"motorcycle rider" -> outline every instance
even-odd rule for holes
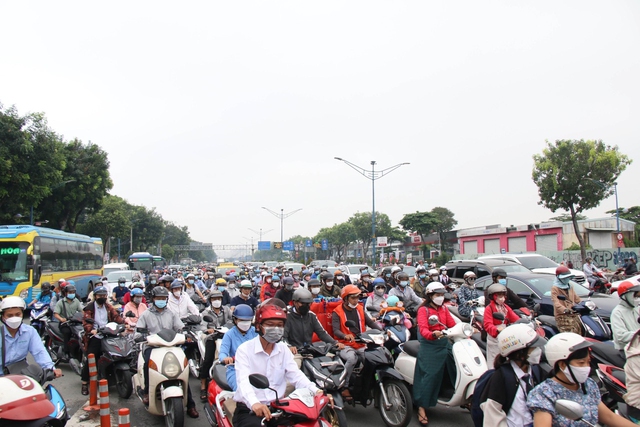
[[[512,290],[507,286],[507,274],[505,270],[501,268],[495,268],[492,272],[492,276],[493,284],[498,283],[505,286],[507,294],[506,295],[506,303],[512,310],[521,309],[525,314],[529,314],[529,309],[526,303]],[[487,290],[491,287],[490,286],[485,289],[485,300],[489,301]]]
[[[341,293],[340,288],[334,285],[334,276],[328,272],[323,272],[320,277],[321,286],[319,295],[326,298],[339,298]]]
[[[237,404],[233,419],[233,427],[257,427],[261,425],[262,418],[271,419],[271,413],[268,405],[273,399],[273,391],[256,389],[250,384],[249,375],[255,373],[263,374],[269,379],[270,388],[276,391],[278,396],[284,396],[287,382],[294,385],[296,389],[306,388],[317,394],[324,393],[299,370],[285,343],[279,342],[283,335],[287,318],[285,309],[273,304],[262,304],[256,312],[256,326],[259,336],[241,345],[236,354],[236,367],[239,380],[238,385],[234,398]]]
[[[123,298],[124,305],[128,304],[132,299],[132,291],[129,291]],[[143,286],[142,282],[133,282],[131,286],[132,286],[132,290],[137,288],[138,289],[143,290]],[[147,306],[147,302],[143,291],[142,296],[142,302],[146,304]],[[126,310],[122,312],[126,313]]]
[[[364,269],[366,270],[361,271],[359,280],[355,283],[358,286],[364,291],[362,292],[369,292],[367,293],[373,292],[373,281],[369,272],[368,269]]]
[[[263,301],[267,300],[267,299],[275,297],[275,295],[278,289],[275,285],[274,280],[273,282],[274,277],[271,273],[267,272],[263,277],[263,284],[261,290],[260,296],[260,300]]]
[[[445,266],[441,266],[440,269],[440,273],[439,280],[445,287],[449,287],[451,283],[451,279],[449,277],[447,273],[447,267]]]
[[[200,375],[201,383],[200,396],[201,400],[206,401],[207,397],[207,381],[209,377],[209,371],[215,359],[216,345],[216,340],[213,334],[216,328],[220,328],[232,320],[232,314],[230,308],[222,305],[222,293],[216,290],[209,294],[209,300],[210,306],[203,311],[203,317],[208,316],[212,317],[213,321],[207,323],[207,334],[209,334],[205,342],[205,354],[202,355],[202,363],[200,367]]]
[[[83,326],[85,333],[83,338],[85,350],[85,354],[94,354],[97,360],[102,351],[102,346],[101,339],[95,336],[100,328],[104,327],[108,322],[124,323],[123,319],[115,308],[107,302],[108,290],[104,286],[99,286],[93,291],[95,301],[90,303],[84,308],[83,319]],[[82,395],[88,395],[89,368],[88,363],[84,363],[82,369],[81,378],[82,384],[81,391]]]
[[[44,282],[41,286],[41,292],[38,296],[37,298],[33,299],[29,305],[28,304],[29,307],[33,306],[36,302],[39,302],[45,304],[50,304],[51,302],[52,295],[51,288],[51,284],[48,282]]]
[[[42,341],[36,329],[29,325],[23,324],[23,317],[26,306],[24,300],[17,296],[7,296],[0,303],[0,319],[2,323],[0,326],[0,341],[2,346],[0,349],[0,376],[4,375],[9,373],[9,367],[13,364],[25,360],[30,352],[36,363],[44,369],[53,369],[56,377],[60,377],[63,372],[59,369],[54,369],[55,366]]]
[[[130,329],[134,329],[141,314],[149,308],[144,301],[143,292],[141,288],[136,287],[130,291],[131,300],[124,306],[123,313],[125,313],[125,322]],[[126,314],[131,311],[135,316],[133,317],[127,317]]]
[[[242,280],[240,287],[240,294],[233,299],[230,304],[232,311],[236,307],[242,304],[250,306],[254,310],[260,303],[256,298],[251,295],[253,287],[249,280]]]
[[[514,312],[506,303],[507,287],[497,283],[489,286],[487,292],[489,304],[486,302],[483,322],[484,328],[487,333],[487,337],[486,356],[488,365],[492,366],[496,358],[499,354],[499,348],[497,338],[498,334],[508,325],[516,322],[520,318]],[[504,316],[504,321],[493,318],[493,313],[502,313]]]
[[[152,290],[152,305],[149,309],[142,313],[136,325],[136,332],[140,329],[146,329],[149,334],[155,334],[159,332],[163,329],[170,329],[177,332],[181,331],[184,325],[177,314],[168,309],[169,292],[164,287],[158,286]],[[149,361],[153,347],[146,347],[143,353],[144,363],[144,375],[145,387],[142,400],[145,405],[149,406]],[[195,403],[192,397],[190,387],[187,387],[187,415],[193,418],[198,418],[199,414],[195,407]]]
[[[336,286],[340,288],[341,289],[348,284],[346,280],[345,279],[345,273],[341,270],[339,269],[334,272],[334,286]]]
[[[284,302],[287,306],[291,305],[293,299],[294,289],[294,281],[292,277],[284,277],[282,281],[283,287],[276,292],[275,298],[279,299]]]
[[[63,299],[60,300],[56,305],[54,313],[54,318],[58,320],[61,323],[59,329],[64,338],[63,344],[64,360],[69,361],[69,341],[71,340],[72,330],[67,324],[61,324],[72,318],[76,313],[80,313],[82,310],[82,304],[79,299],[76,298],[76,289],[74,285],[68,285],[62,292]]]
[[[461,316],[466,317],[470,317],[472,309],[471,305],[467,304],[468,302],[476,299],[480,297],[481,293],[475,288],[476,274],[471,271],[467,271],[463,277],[463,283],[458,292],[458,311]]]
[[[232,274],[228,278],[227,283],[227,287],[228,287],[227,291],[231,300],[240,294],[240,290],[237,286],[237,281],[236,276]]]
[[[188,295],[185,294],[182,290],[183,287],[181,281],[175,280],[171,285],[171,294],[169,295],[167,308],[177,314],[180,319],[185,318],[191,314],[199,315],[199,311],[198,308]]]
[[[410,314],[415,315],[418,308],[423,302],[424,300],[417,295],[409,285],[409,278],[408,274],[402,271],[396,275],[396,279],[397,285],[389,291],[388,296],[397,296],[401,302],[402,300],[405,311],[405,316],[410,317]]]
[[[571,280],[575,277],[567,267],[561,265],[556,268],[556,277],[551,289],[551,297],[554,308],[554,314],[559,332],[573,332],[578,334],[582,334],[582,328],[577,314],[573,313],[572,307],[582,301],[571,285]],[[564,300],[558,298],[558,296],[565,296]]]
[[[614,308],[611,313],[611,330],[613,334],[614,347],[618,350],[623,351],[640,327],[638,320],[640,313],[638,306],[640,305],[640,284],[635,284],[631,281],[625,279],[618,287],[617,292],[619,296],[619,302]]]
[[[196,285],[195,273],[189,273],[186,278],[184,292],[190,299],[194,294],[197,294],[203,302],[206,301],[203,294],[200,290]]]
[[[212,291],[215,289],[219,290],[223,295],[222,304],[223,305],[229,305],[231,302],[231,298],[227,290],[227,283],[225,279],[221,277],[218,277],[215,282],[215,286],[210,289]]]
[[[341,392],[346,401],[353,400],[348,388],[350,377],[358,361],[364,361],[364,356],[365,344],[355,342],[356,335],[365,331],[367,326],[372,329],[383,330],[370,316],[365,315],[363,307],[359,302],[361,291],[356,285],[347,285],[342,290],[341,294],[342,300],[342,304],[336,307],[332,314],[332,323],[334,338],[346,346],[339,354],[341,358],[345,363],[346,378],[345,389]],[[355,321],[355,327],[349,328],[344,323],[349,320]]]
[[[112,304],[117,304],[124,305],[122,298],[124,298],[125,294],[129,292],[129,290],[126,286],[126,278],[122,276],[118,280],[118,285],[112,289],[112,293],[111,300]],[[94,295],[95,297],[95,290]]]
[[[314,298],[321,298],[320,294],[321,288],[321,284],[319,280],[317,279],[310,279],[307,285],[307,289],[311,292]]]
[[[236,373],[234,364],[236,352],[239,346],[257,336],[256,330],[251,325],[254,315],[254,311],[249,305],[241,304],[236,307],[232,314],[234,326],[224,336],[221,343],[221,347],[219,351],[219,358],[220,362],[226,365],[226,376],[227,382],[232,389],[236,390]]]
[[[375,319],[379,317],[381,308],[386,301],[387,296],[386,292],[387,288],[384,279],[380,278],[376,278],[373,282],[374,287],[373,291],[367,298],[365,302],[365,310],[368,315]]]
[[[416,294],[421,297],[424,295],[424,292],[428,283],[427,282],[428,278],[426,269],[423,265],[419,265],[416,269],[415,273],[415,277],[411,281],[411,286]]]
[[[593,290],[598,282],[602,280],[595,274],[601,271],[591,262],[593,261],[591,257],[587,257],[583,266],[583,271],[589,284],[589,290]]]

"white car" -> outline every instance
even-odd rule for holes
[[[369,273],[373,275],[374,271],[374,269],[365,264],[349,264],[345,266],[342,267],[346,267],[348,271],[348,274],[350,278],[352,283],[353,283],[357,282],[360,278],[360,268],[366,267],[369,271]]]
[[[545,256],[533,253],[513,254],[506,253],[508,254],[484,255],[477,258],[480,259],[486,259],[490,258],[495,259],[502,259],[512,261],[520,264],[532,271],[537,273],[554,274],[559,264]],[[571,273],[575,276],[573,280],[578,283],[584,285],[586,281],[586,278],[582,270],[570,269]]]
[[[118,285],[118,281],[120,277],[125,277],[126,281],[125,287],[131,288],[132,281],[132,277],[136,274],[143,278],[142,272],[135,270],[122,270],[118,271],[113,271],[106,276],[108,281],[107,287],[108,287],[109,294],[110,296],[114,288]]]

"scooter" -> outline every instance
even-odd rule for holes
[[[473,329],[469,323],[460,322],[453,327],[442,331],[442,339],[450,339],[454,345],[452,351],[456,368],[456,378],[452,379],[454,389],[448,388],[444,383],[439,395],[438,403],[451,407],[464,406],[469,404],[477,381],[487,369],[487,364],[484,356],[475,341],[469,338],[473,335]],[[419,346],[419,341],[410,341],[401,347],[403,351],[398,357],[395,364],[396,370],[400,372],[406,382],[413,386],[416,360],[418,356]],[[429,325],[434,326],[440,323],[436,315],[429,317]]]
[[[36,302],[32,307],[30,311],[30,325],[35,328],[38,332],[41,338],[45,331],[45,327],[47,322],[51,320],[50,311],[50,307],[49,303]]]
[[[204,406],[204,411],[208,421],[212,427],[231,427],[231,420],[235,411],[234,392],[227,382],[226,375],[226,366],[216,359],[210,371],[210,378],[208,390],[208,398],[207,402]]]
[[[144,336],[146,332],[142,327],[136,330],[144,335],[135,339],[140,349],[138,354],[137,371],[132,380],[134,389],[141,402],[144,395],[144,351],[147,346],[152,348],[149,363],[149,404],[146,408],[151,414],[164,416],[166,427],[182,427],[184,423],[184,416],[187,399],[188,382],[189,376],[188,362],[181,346],[185,341],[185,336],[170,329],[164,329],[155,334]]]
[[[200,365],[204,355],[204,345],[203,334],[206,339],[206,326],[202,324],[200,316],[191,314],[188,317],[181,319],[185,326],[183,330],[186,340],[186,342],[181,346],[188,360],[191,375],[198,379]]]
[[[84,362],[83,345],[82,340],[84,335],[83,320],[83,313],[76,313],[72,318],[65,322],[59,322],[51,320],[46,322],[43,338],[44,344],[52,360],[56,365],[65,360],[63,343],[66,340],[59,329],[64,325],[68,326],[71,330],[71,338],[68,344],[70,358],[68,361],[71,368],[77,375],[81,375],[82,367]]]
[[[573,305],[571,309],[576,313],[579,314],[582,327],[586,338],[592,338],[601,341],[607,341],[612,339],[612,334],[609,327],[595,311],[597,308],[596,304],[590,299],[594,291],[591,291],[587,300],[578,304]],[[566,300],[565,295],[559,295],[557,299]]]
[[[402,311],[395,308],[395,307],[381,308],[379,321],[383,326],[385,331],[389,332],[388,335],[390,339],[386,340],[385,345],[390,351],[394,358],[400,353],[397,349],[398,345],[408,341],[410,338],[410,329],[408,329],[405,323],[407,319]]]
[[[97,360],[97,367],[99,378],[115,380],[117,392],[121,398],[126,399],[130,397],[132,393],[132,366],[135,354],[135,349],[133,343],[129,337],[123,335],[125,325],[120,325],[114,322],[111,322],[98,330],[96,337],[101,339],[102,347],[102,351]],[[89,321],[94,319],[86,319]]]
[[[3,427],[61,427],[65,426],[69,418],[66,404],[62,396],[54,386],[50,384],[43,387],[45,383],[50,381],[56,377],[52,370],[44,370],[38,365],[27,365],[19,374],[13,374],[0,377],[0,388],[4,391],[0,395],[0,419]]]
[[[359,362],[350,377],[348,389],[352,397],[351,402],[346,401],[354,406],[359,403],[365,407],[373,403],[377,407],[384,422],[388,427],[406,427],[412,417],[413,409],[412,398],[400,372],[395,369],[392,355],[384,345],[387,335],[374,330],[359,333],[354,341],[366,345],[364,355],[364,362]],[[356,328],[355,322],[349,320],[344,323],[349,328]]]
[[[593,273],[597,278],[593,286],[593,291],[600,293],[607,294],[611,294],[611,284],[604,274],[600,272]]]

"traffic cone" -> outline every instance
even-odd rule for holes
[[[118,423],[119,427],[130,427],[130,420],[129,416],[130,412],[128,408],[120,408],[118,412],[118,419],[119,417]]]
[[[89,405],[83,409],[86,411],[96,411],[100,409],[98,402],[98,376],[96,362],[94,354],[89,354],[87,359],[88,359],[89,374],[90,378],[89,387],[90,392],[89,396]]]
[[[99,381],[99,388],[100,402],[99,404],[100,408],[99,412],[100,418],[100,427],[111,427],[110,414],[110,406],[108,390],[108,381],[104,379]]]

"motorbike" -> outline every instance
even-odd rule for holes
[[[612,341],[603,342],[592,338],[587,338],[585,339],[591,343],[591,366],[595,369],[599,364],[610,365],[618,368],[623,369],[626,362],[626,358],[623,352],[615,349]]]
[[[99,378],[115,381],[117,391],[120,397],[125,399],[129,398],[132,393],[133,388],[132,383],[132,365],[136,359],[135,356],[135,349],[130,337],[123,334],[126,325],[120,325],[114,322],[110,322],[98,330],[98,332],[95,336],[101,340],[102,350],[101,354],[96,356],[97,369]],[[89,322],[94,319],[86,319]]]
[[[11,381],[0,386],[5,393],[0,393],[0,406],[2,425],[4,427],[64,427],[69,419],[66,403],[58,390],[52,384],[43,385],[56,377],[52,370],[44,370],[38,365],[27,365],[19,374],[11,374],[0,378],[0,382],[5,381]],[[45,395],[46,401],[40,397]]]
[[[202,324],[200,316],[191,314],[185,318],[181,319],[185,326],[183,330],[186,340],[186,342],[182,344],[182,348],[188,360],[190,372],[196,378],[198,378],[199,368],[204,355],[204,340],[206,337],[206,326]]]
[[[594,292],[606,294],[611,294],[611,284],[604,274],[601,272],[595,272],[594,274],[597,278],[592,288]]]
[[[585,338],[592,338],[601,341],[607,341],[612,339],[612,334],[609,327],[595,311],[597,308],[596,304],[590,299],[594,291],[590,291],[588,299],[572,306],[571,310],[579,315]],[[557,299],[566,300],[565,295],[559,295]]]
[[[451,407],[470,405],[473,392],[478,379],[487,369],[487,364],[484,355],[474,340],[469,338],[473,335],[473,329],[469,323],[460,322],[453,327],[442,331],[442,339],[449,339],[454,344],[452,349],[456,371],[456,378],[451,378],[452,388],[444,381],[439,394],[438,403]],[[418,341],[410,341],[401,346],[402,352],[398,357],[395,364],[397,370],[408,384],[413,385],[415,365],[420,345]],[[433,326],[439,324],[438,317],[434,315],[429,318],[429,324]]]
[[[384,345],[387,335],[375,330],[371,330],[357,334],[355,341],[366,345],[364,355],[364,362],[358,362],[350,378],[348,389],[352,397],[351,402],[347,401],[353,405],[360,404],[365,407],[373,403],[378,409],[384,423],[390,427],[405,427],[410,422],[413,411],[412,397],[403,380],[403,376],[394,368],[394,361],[392,355]],[[355,328],[357,324],[349,320],[344,323],[349,328]]]
[[[144,350],[147,346],[152,348],[149,363],[149,405],[145,407],[149,413],[164,416],[166,427],[182,427],[184,423],[184,417],[187,400],[187,391],[189,375],[188,363],[185,354],[180,346],[185,342],[185,335],[169,329],[164,329],[155,334],[147,335],[148,331],[138,327],[137,331],[143,335],[135,338],[138,348],[137,371],[132,380],[134,390],[141,401],[144,396]]]
[[[568,400],[560,399],[555,402],[555,408],[557,413],[570,420],[576,421],[580,421],[586,425],[592,427],[596,427],[597,424],[591,423],[583,419],[584,413],[584,409],[579,403]]]
[[[44,345],[52,360],[56,365],[62,362],[66,362],[63,343],[65,339],[61,332],[60,327],[67,325],[71,330],[71,338],[68,344],[70,358],[68,362],[73,371],[78,375],[81,375],[82,367],[84,362],[83,345],[82,341],[84,336],[83,317],[83,313],[76,313],[73,317],[65,322],[47,321],[45,325],[45,331],[43,337]]]
[[[346,372],[344,368],[344,364],[338,356],[329,356],[329,351],[335,354],[336,348],[324,342],[317,342],[298,349],[298,354],[303,357],[301,371],[312,381],[327,394],[331,394],[334,399],[334,407],[326,406],[323,415],[331,425],[342,427],[347,427],[347,419],[342,407],[343,403],[341,391],[346,381]]]
[[[226,366],[216,359],[210,371],[210,378],[208,390],[208,398],[207,402],[204,406],[204,411],[208,421],[212,427],[230,427],[235,409],[235,403],[233,399],[234,392],[227,382],[226,375]]]
[[[50,309],[49,303],[36,302],[32,307],[30,311],[30,325],[36,329],[41,337],[42,337],[45,331],[45,327],[47,322],[51,320]]]
[[[403,343],[409,340],[411,335],[410,330],[405,323],[405,320],[408,320],[402,311],[393,307],[389,308],[382,308],[380,312],[380,317],[378,322],[382,324],[390,339],[385,341],[385,347],[387,347],[395,358],[399,352],[397,349],[398,345]]]

